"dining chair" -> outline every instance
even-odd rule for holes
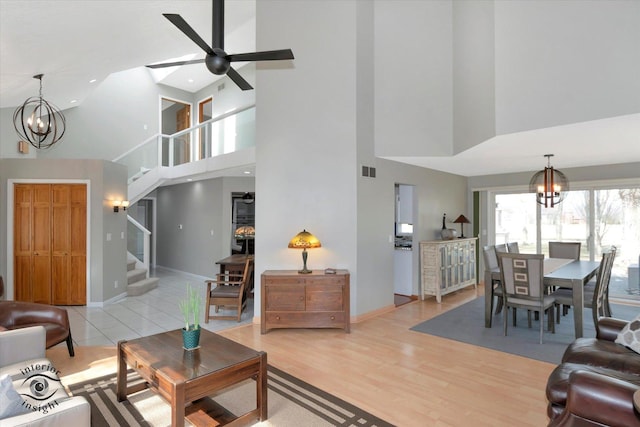
[[[598,327],[598,317],[612,317],[608,296],[609,292],[609,284],[611,276],[611,272],[617,249],[614,245],[611,248],[603,252],[595,283],[589,283],[584,286],[584,307],[592,309],[592,316],[596,330]],[[568,288],[561,288],[550,294],[556,299],[557,315],[557,323],[560,323],[560,306],[569,307],[573,305],[573,290]]]
[[[508,244],[507,242],[507,247],[508,253],[519,253],[519,247],[518,242],[509,242]]]
[[[252,257],[247,257],[244,266],[243,271],[241,275],[231,272],[220,273],[216,275],[216,279],[205,280],[207,287],[205,311],[205,323],[208,323],[210,318],[215,319],[235,319],[240,323],[242,311],[246,308],[249,283],[253,270],[254,265]],[[236,307],[236,315],[210,315],[211,306],[215,307],[215,313],[218,313],[220,308],[227,307]],[[211,285],[216,285],[213,289]]]
[[[490,284],[485,283],[485,286],[491,286],[491,308],[490,312],[493,312],[494,301],[494,297],[497,297],[497,301],[495,315],[501,312],[503,305],[503,294],[501,282],[497,279],[492,279]],[[493,246],[483,246],[483,255],[485,271],[491,271],[498,268],[498,260]]]
[[[564,242],[550,241],[548,244],[550,258],[555,258],[570,259],[579,260],[580,258],[581,242]]]
[[[501,253],[508,253],[508,249],[506,244],[499,244],[494,246],[494,249],[497,257]]]
[[[568,259],[579,260],[580,258],[581,242],[566,242],[550,241],[548,244],[550,258],[555,258]],[[563,306],[563,312],[565,316],[568,311],[568,306]],[[559,289],[552,287],[547,291],[551,293]]]
[[[543,266],[544,254],[517,254],[501,253],[498,257],[501,274],[501,280],[503,287],[505,311],[503,318],[504,335],[507,336],[508,309],[512,307],[513,326],[516,327],[516,308],[523,308],[528,310],[528,326],[531,327],[531,311],[540,312],[540,343],[542,345],[544,329],[544,312],[548,312],[548,328],[555,334],[554,309],[555,300],[553,296],[545,294]]]

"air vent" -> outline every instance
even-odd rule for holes
[[[225,89],[225,83],[223,83],[219,85],[217,89],[218,89],[218,93],[219,92]]]
[[[376,176],[376,168],[374,167],[366,166],[362,166],[362,176],[364,177],[368,177],[375,178]]]

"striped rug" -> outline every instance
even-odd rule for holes
[[[262,423],[256,422],[255,426],[295,427],[338,426],[386,427],[390,424],[359,408],[269,365],[268,370],[268,420]],[[145,390],[129,395],[127,400],[121,403],[116,400],[116,374],[111,374],[106,376],[71,385],[69,389],[73,395],[83,396],[90,401],[92,414],[91,427],[114,426],[170,426],[170,405],[151,390]],[[255,382],[249,380],[212,397],[220,405],[232,414],[242,414],[255,407],[256,397]],[[142,381],[135,371],[129,370],[128,375],[129,386],[136,381]],[[187,419],[184,425],[191,425]]]

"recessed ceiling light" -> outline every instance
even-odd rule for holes
[[[92,79],[88,82],[91,83],[93,83],[97,81],[97,79]]]
[[[193,179],[189,178],[186,180],[190,182],[191,181],[193,181]]]
[[[251,174],[251,172],[249,171],[245,171],[242,173],[247,174]]]
[[[70,103],[72,104],[77,103],[77,100],[73,99],[75,100],[71,100]]]
[[[188,79],[189,84],[190,83],[193,83],[194,81],[194,79]]]

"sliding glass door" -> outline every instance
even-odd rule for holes
[[[531,193],[515,193],[513,194],[495,194],[495,244],[505,244],[511,242],[518,242],[520,252],[527,253],[537,253],[537,239],[536,208],[535,194]]]
[[[545,208],[541,205],[540,228],[540,251],[537,253],[543,253],[548,256],[548,247],[550,241],[568,241],[581,243],[581,259],[587,260],[591,259],[590,236],[590,226],[589,222],[590,214],[590,191],[570,191],[567,195],[563,202],[553,208]]]
[[[535,195],[531,193],[493,193],[494,211],[494,243],[518,242],[521,252],[548,254],[548,242],[553,241],[581,241],[581,260],[599,260],[604,249],[616,245],[617,251],[610,284],[610,298],[640,301],[640,280],[638,272],[638,264],[640,260],[640,187],[621,187],[619,188],[590,188],[570,191],[564,201],[553,208],[545,208],[535,203]]]
[[[595,207],[594,237],[598,260],[601,253],[601,248],[616,246],[617,251],[613,266],[609,292],[610,298],[632,299],[640,301],[640,279],[638,273],[638,264],[640,260],[640,188],[624,188],[618,189],[594,190]]]

